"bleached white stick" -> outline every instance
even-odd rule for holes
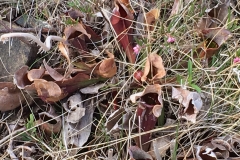
[[[0,41],[3,41],[4,42],[9,40],[9,38],[14,37],[22,37],[31,39],[35,42],[45,51],[49,51],[51,49],[52,45],[51,41],[53,40],[56,41],[65,42],[66,40],[58,36],[52,36],[52,35],[47,37],[45,41],[45,43],[41,42],[37,37],[31,34],[27,33],[21,33],[17,32],[19,33],[10,33],[4,34],[0,37]]]

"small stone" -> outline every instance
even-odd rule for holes
[[[13,80],[12,76],[18,69],[24,65],[28,65],[29,66],[34,62],[37,55],[38,49],[36,45],[34,44],[27,44],[28,41],[24,38],[23,41],[19,38],[11,38],[10,41],[5,42],[7,43],[0,42],[0,82],[12,82]],[[8,22],[3,21],[3,22],[6,26],[10,26]],[[4,27],[0,25],[0,29],[5,29]],[[13,24],[14,28],[18,28],[14,25]]]

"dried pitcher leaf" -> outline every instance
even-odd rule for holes
[[[158,84],[154,84],[156,85],[151,85],[147,86],[143,92],[141,92],[134,94],[130,96],[130,100],[134,103],[136,103],[137,99],[139,99],[138,103],[138,107],[136,113],[136,117],[140,121],[136,124],[140,124],[140,126],[138,125],[139,129],[143,130],[144,132],[152,130],[154,128],[157,121],[157,117],[161,115],[163,107],[163,103],[161,95],[161,86]],[[149,150],[151,134],[149,133],[148,133],[136,138],[135,139],[136,143],[139,147],[142,146],[143,151],[147,151]]]
[[[204,29],[202,30],[202,34],[207,38],[211,39],[218,44],[219,47],[224,43],[230,38],[232,37],[232,35],[230,31],[226,29],[219,27],[217,28],[212,28]]]
[[[140,147],[134,146],[130,146],[128,149],[131,160],[153,160],[153,158],[147,153],[139,148]]]
[[[81,36],[78,36],[68,40],[68,43],[72,45],[71,46],[79,50],[77,51],[82,55],[87,55],[89,51],[89,50],[85,41],[85,39],[84,35],[79,35]]]
[[[146,18],[147,30],[152,31],[153,31],[155,27],[154,26],[156,22],[156,21],[159,17],[160,13],[160,10],[158,9],[151,9],[148,13],[147,12],[145,16]]]
[[[141,77],[141,81],[146,81],[148,77],[151,81],[156,80],[157,80],[164,77],[166,74],[165,67],[164,69],[163,62],[161,56],[157,55],[157,51],[153,51],[155,52],[150,53],[147,58],[145,65],[143,76]]]
[[[23,66],[18,70],[15,72],[14,77],[14,82],[17,86],[19,89],[24,89],[25,87],[26,86],[31,84],[31,83],[28,78],[27,75],[29,67],[25,65]]]
[[[92,86],[88,86],[84,88],[80,89],[80,92],[84,94],[95,94],[99,93],[99,89],[103,87],[105,84],[103,83],[99,84],[97,84]]]
[[[0,82],[0,111],[3,112],[15,109],[23,103],[24,103],[26,99],[24,97],[22,92],[17,88],[16,87],[13,83],[9,82]]]
[[[51,135],[54,133],[55,133],[55,134],[60,132],[62,127],[61,117],[60,119],[60,117],[53,114],[51,114],[47,112],[41,112],[43,113],[39,113],[39,118],[41,118],[37,121],[36,122],[39,126],[40,124],[40,129],[44,131],[46,134]]]
[[[150,154],[155,156],[152,157],[158,157],[160,156],[161,158],[166,156],[166,152],[170,147],[170,141],[169,137],[162,137],[158,138],[154,140],[153,141],[151,145],[151,149],[149,150],[151,150]]]
[[[43,78],[41,77],[44,75],[45,71],[46,70],[42,67],[38,68],[40,69],[30,69],[32,70],[28,71],[27,76],[30,82],[31,80],[31,82],[37,79]]]
[[[210,148],[214,150],[213,151],[216,155],[218,159],[228,159],[229,157],[229,152],[232,151],[231,145],[229,143],[224,137],[218,137],[213,139],[210,141],[212,142],[205,145],[206,146]]]
[[[194,147],[196,150],[196,158],[199,160],[217,160],[217,156],[216,155],[213,151],[213,149],[203,146],[194,146]]]
[[[64,76],[59,73],[54,69],[47,64],[44,58],[43,63],[45,68],[48,72],[49,75],[56,81],[60,81],[64,79]]]
[[[231,147],[233,151],[234,152],[240,154],[240,147],[239,149],[240,143],[240,137],[238,135],[234,135],[233,137],[232,135],[232,138],[230,142]]]
[[[93,121],[93,113],[96,105],[94,105],[95,101],[93,104],[93,99],[89,100],[84,100],[83,105],[83,106],[86,110],[85,111],[85,115],[80,119],[78,123],[69,123],[65,121],[64,124],[64,126],[62,132],[64,138],[64,142],[65,146],[73,146],[74,149],[76,146],[76,149],[83,146],[87,141],[89,137],[91,132],[91,128]]]
[[[182,88],[176,88],[172,87],[172,98],[178,100],[180,104],[182,104],[184,108],[183,112],[183,116],[182,114],[181,117],[194,123],[196,122],[196,117],[203,105],[203,103],[200,95],[196,92],[192,92]]]
[[[219,51],[219,49],[223,43],[225,43],[232,35],[230,31],[224,28],[228,20],[232,21],[231,20],[233,19],[233,15],[229,11],[230,2],[231,1],[227,0],[222,3],[217,4],[217,5],[210,9],[206,9],[206,11],[207,15],[202,17],[196,27],[201,36],[206,40],[197,47],[197,53],[199,53],[199,58],[210,58]]]
[[[232,13],[233,12],[229,12],[230,0],[226,0],[225,2],[220,4],[220,3],[213,7],[214,8],[207,9],[204,11],[208,14],[207,15],[202,17],[199,22],[197,27],[200,29],[210,28],[214,28],[219,27],[226,25],[227,21],[227,20],[232,21],[234,17]]]
[[[71,123],[75,123],[79,122],[79,121],[85,114],[85,109],[82,105],[82,99],[80,94],[75,94],[68,98],[67,102],[63,104],[64,109],[68,112],[68,114],[66,118],[66,122]]]
[[[105,125],[107,130],[109,133],[116,130],[117,128],[118,130],[118,122],[121,121],[122,116],[126,113],[125,109],[123,108],[121,108],[117,110],[110,115],[107,120]]]
[[[86,31],[90,36],[90,39],[88,36],[86,39],[87,44],[88,43],[95,42],[96,43],[101,41],[102,39],[102,37],[96,34],[96,33],[91,27],[86,25],[85,27]]]
[[[128,59],[131,63],[135,63],[136,55],[133,50],[133,31],[131,27],[133,19],[134,19],[133,16],[128,9],[123,5],[117,2],[115,4],[115,8],[113,9],[113,13],[110,19],[110,21],[117,35],[117,39],[123,48],[123,49],[126,53],[126,55]]]
[[[82,73],[78,73],[78,74],[71,78],[63,80],[64,81],[57,81],[56,83],[62,90],[64,95],[66,96],[78,90],[79,89],[83,88],[90,85],[96,84],[98,82],[104,81],[107,79],[103,78],[94,78],[90,79],[90,76],[86,74]]]
[[[158,84],[154,84],[156,85],[150,85],[145,88],[144,91],[134,94],[130,96],[130,100],[134,103],[136,103],[137,99],[138,99],[144,96],[144,95],[151,94],[156,94],[157,96],[156,102],[157,100],[159,104],[154,104],[151,102],[148,103],[148,97],[147,97],[143,99],[142,98],[143,103],[145,103],[149,105],[153,105],[153,107],[152,111],[155,116],[158,117],[161,115],[162,107],[163,107],[163,103],[161,93],[161,86]],[[149,95],[149,99],[152,99],[151,96],[152,95]],[[155,96],[154,97],[155,99]]]

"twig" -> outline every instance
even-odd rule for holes
[[[153,147],[155,155],[157,160],[162,160],[162,157],[159,152],[158,146],[156,140],[156,139],[151,143],[153,143]]]
[[[10,29],[9,30],[7,29],[0,29],[0,33],[4,33],[15,32],[25,32],[26,33],[27,32],[36,33],[38,29],[36,28],[14,28]],[[41,32],[44,33],[57,33],[57,31],[53,29],[43,28],[42,28]]]
[[[20,132],[24,131],[26,128],[22,127],[24,128],[21,128],[12,132],[12,133],[8,135],[0,140],[0,146],[1,148],[3,144],[5,144],[8,139],[11,139],[9,138],[13,137]],[[5,142],[5,143],[4,143],[4,142]]]
[[[2,22],[2,20],[0,20],[0,23],[3,27],[4,25],[5,30],[8,30],[6,31],[11,32],[11,29]]]
[[[9,155],[11,159],[18,160],[17,156],[14,154],[13,149],[12,143],[13,141],[11,138],[9,144],[7,151],[7,152]]]
[[[4,33],[15,32],[25,32],[23,33],[29,32],[36,33],[39,29],[40,31],[40,28],[10,28],[4,24],[2,20],[0,20],[0,25],[1,25],[6,29],[0,29],[0,33]],[[45,28],[41,28],[41,31],[43,33],[56,33],[58,32],[54,29]]]

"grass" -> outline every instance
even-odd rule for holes
[[[23,141],[29,141],[37,145],[37,154],[32,156],[36,159],[76,159],[106,159],[109,157],[108,153],[112,150],[117,159],[129,159],[129,152],[128,147],[135,144],[134,139],[144,134],[151,133],[154,138],[165,137],[169,137],[173,142],[169,142],[170,145],[174,142],[173,151],[167,150],[166,155],[163,159],[176,159],[181,154],[186,158],[188,154],[195,156],[195,145],[202,145],[214,137],[229,136],[239,136],[239,112],[240,96],[239,83],[237,77],[233,72],[233,68],[240,68],[238,64],[232,63],[235,57],[240,56],[239,41],[239,34],[240,2],[236,2],[235,7],[230,6],[228,10],[228,19],[224,26],[231,31],[232,37],[225,42],[217,53],[207,62],[204,59],[194,58],[194,49],[200,43],[204,41],[198,34],[196,30],[196,25],[202,17],[207,15],[203,12],[209,7],[198,5],[198,1],[194,0],[184,4],[180,13],[170,17],[173,1],[163,0],[158,0],[153,6],[160,10],[160,16],[154,25],[154,31],[139,35],[136,33],[144,33],[142,29],[136,27],[136,23],[143,24],[135,19],[133,29],[139,32],[134,33],[136,43],[143,47],[139,55],[135,64],[130,64],[125,57],[125,53],[117,42],[117,38],[113,32],[109,32],[107,46],[114,50],[115,58],[118,69],[117,73],[114,78],[110,79],[106,82],[106,86],[100,89],[98,94],[84,96],[83,104],[92,103],[95,107],[91,133],[88,142],[81,147],[77,148],[64,145],[62,132],[51,136],[46,136],[38,127],[44,123],[49,123],[51,119],[46,121],[41,124],[34,124],[35,119],[38,119],[38,113],[47,110],[46,106],[50,106],[56,109],[59,117],[63,118],[67,115],[66,111],[61,108],[66,99],[60,101],[55,104],[48,104],[35,100],[32,105],[24,106],[19,109],[0,114],[2,118],[0,128],[2,132],[0,135],[0,141],[9,131],[9,124],[15,120],[17,121],[24,120],[26,128],[25,132],[17,133],[6,140],[4,144],[0,144],[0,158],[10,158],[10,154],[5,152],[12,140],[14,145],[23,144]],[[129,90],[129,86],[133,80],[133,73],[137,70],[144,68],[147,55],[158,49],[158,53],[162,58],[167,74],[163,79],[167,81],[170,78],[175,78],[174,83],[168,83],[162,84],[162,93],[164,104],[163,115],[159,118],[156,127],[148,132],[137,131],[131,128],[128,130],[121,130],[113,134],[107,134],[106,125],[108,118],[114,110],[114,106],[126,108],[132,115],[131,119],[137,119],[135,112],[138,106],[130,102],[129,97],[133,94],[141,91],[151,83],[142,84],[137,88],[133,90]],[[86,1],[82,2],[74,0],[66,1],[55,0],[49,1],[44,0],[31,2],[24,0],[19,1],[5,2],[0,2],[0,8],[13,8],[18,7],[20,14],[24,14],[49,23],[57,30],[57,35],[64,36],[62,28],[72,24],[68,16],[64,15],[64,12],[71,7],[75,8],[84,13],[86,17],[84,23],[91,25],[95,25],[91,17],[94,13],[99,12],[99,7],[107,8],[107,3],[99,4],[95,1]],[[169,91],[171,85],[175,87],[184,87],[191,91],[197,91],[202,97],[204,106],[198,114],[196,123],[192,123],[178,117],[182,107],[180,104],[173,100]],[[57,66],[66,67],[67,62],[58,55],[57,44],[50,52],[52,55],[45,53],[40,53],[40,58],[35,62],[40,63],[44,57],[48,59],[53,67]],[[131,5],[134,9],[143,11],[143,4],[132,0]],[[177,40],[173,43],[167,43],[167,38],[169,34]],[[100,23],[96,23],[95,30],[97,32],[104,26]],[[101,54],[96,57],[99,61],[103,59],[103,50],[98,48]],[[163,124],[170,119],[175,120],[172,124],[167,126]],[[89,42],[88,46],[92,49],[96,49],[96,45]],[[152,4],[144,1],[146,7],[143,12],[147,12],[147,6]],[[235,20],[230,20],[231,14],[235,14]],[[75,58],[77,59],[85,58],[81,54]],[[112,95],[112,90],[117,91],[117,95]],[[15,147],[12,152],[17,155],[17,150]],[[102,22],[109,23],[103,17]],[[189,48],[192,51],[186,52]],[[111,14],[113,7],[109,11]],[[6,115],[11,113],[11,117]],[[118,101],[117,105],[114,100]]]

